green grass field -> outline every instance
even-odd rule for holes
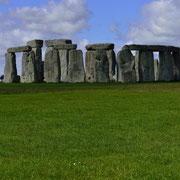
[[[103,84],[68,84],[64,83],[58,84],[4,84],[0,83],[0,179],[36,179],[40,180],[43,179],[98,180],[119,180],[124,179],[131,180],[135,179],[140,180],[166,180],[164,179],[176,180],[180,180],[180,83],[148,83],[126,84],[115,83]]]

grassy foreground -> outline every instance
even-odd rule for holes
[[[161,180],[165,179],[176,180],[180,179],[180,83],[155,83],[121,84],[117,83],[101,84],[6,84],[0,83],[0,179],[67,179],[74,180],[83,179],[101,180],[125,179],[129,180],[138,179]]]

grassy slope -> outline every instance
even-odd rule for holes
[[[0,83],[0,178],[5,179],[107,179],[176,179],[180,179],[180,83],[160,83],[138,84],[29,84],[4,84]]]

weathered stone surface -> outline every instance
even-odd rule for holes
[[[40,47],[36,47],[38,48],[32,48],[32,50],[35,54],[35,62],[36,70],[37,74],[38,82],[42,82],[43,80],[43,71],[42,56],[42,51]]]
[[[69,53],[69,69],[70,81],[74,83],[77,82],[84,82],[85,78],[85,75],[83,61],[83,55],[81,50],[70,50]]]
[[[27,44],[29,46],[33,48],[38,48],[36,47],[42,48],[43,46],[43,40],[30,40],[32,41],[28,41]]]
[[[117,71],[118,69],[117,80],[119,82],[136,82],[136,78],[135,65],[135,59],[131,52],[132,51],[126,50],[122,50],[118,52],[117,57]]]
[[[175,74],[174,80],[176,81],[180,81],[180,53],[178,52],[173,52],[172,56],[173,54],[174,64],[174,76]]]
[[[4,77],[3,82],[8,83],[13,83],[18,81],[17,74],[16,61],[16,57],[15,53],[6,53],[5,56],[6,64],[5,62]]]
[[[157,59],[155,59],[154,62],[154,71],[155,81],[158,81],[159,73],[158,69],[159,63]]]
[[[172,81],[174,80],[174,76],[173,61],[173,57],[170,51],[163,51],[165,52],[160,52],[159,55],[159,75],[158,80],[161,81]]]
[[[146,51],[152,51],[156,52],[157,50],[157,52],[161,51],[165,51],[178,52],[180,51],[180,48],[178,47],[171,46],[155,45],[141,45],[133,44],[131,45],[127,45],[123,46],[122,50],[136,50],[141,51],[139,50]]]
[[[29,46],[19,46],[21,47],[16,47],[8,48],[7,52],[9,53],[22,52],[27,52],[31,51],[32,48]]]
[[[94,82],[94,73],[95,59],[95,51],[88,51],[87,50],[85,59],[86,73],[86,82],[92,82],[90,83]]]
[[[109,77],[111,82],[114,82],[115,81],[114,77],[115,73],[116,59],[115,52],[112,50],[107,50],[107,56],[109,63]]]
[[[45,43],[46,47],[53,47],[54,45],[61,44],[72,44],[72,41],[68,39],[58,39],[54,40],[45,40]]]
[[[37,80],[37,75],[35,63],[35,53],[32,51],[28,52],[24,52],[22,58],[22,66],[21,81],[23,83],[28,83],[37,82],[38,78]]]
[[[44,67],[44,73],[45,81],[47,82],[51,82],[56,83],[60,82],[60,63],[58,50],[54,50],[52,47],[48,47],[46,50],[45,56]]]
[[[108,82],[110,81],[109,76],[109,62],[107,56],[106,50],[96,50],[95,55],[95,59],[94,74],[94,82]]]
[[[64,50],[62,49],[67,50],[76,49],[77,48],[77,44],[57,44],[59,45],[54,45],[54,49],[60,50]]]
[[[154,61],[153,52],[151,51],[137,51],[136,54],[135,60],[136,76],[137,81],[144,82],[148,81],[150,82],[154,81],[155,77],[154,79]]]
[[[59,50],[60,65],[61,71],[61,82],[70,82],[69,66],[69,51],[67,50]]]
[[[107,50],[114,49],[114,44],[110,43],[100,43],[98,44],[94,44],[86,45],[86,49],[89,50]]]

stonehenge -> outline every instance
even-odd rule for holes
[[[36,39],[27,42],[25,46],[23,46],[8,48],[5,57],[5,62],[3,83],[15,83],[19,82],[24,83],[39,83],[44,82],[51,83],[70,82],[68,83],[87,82],[92,83],[96,82],[100,83],[115,82],[135,82],[174,81],[180,81],[180,47],[158,45],[140,45],[136,44],[126,45],[117,53],[117,58],[114,49],[114,44],[108,43],[90,44],[86,45],[85,61],[84,63],[82,50],[77,50],[77,44],[73,44],[71,39],[63,39],[45,40],[45,44],[46,48],[44,62],[42,58],[42,54],[43,40]],[[16,58],[16,53],[20,52],[22,53],[22,64],[21,77],[17,75]],[[159,52],[159,60],[154,57],[154,52]]]

